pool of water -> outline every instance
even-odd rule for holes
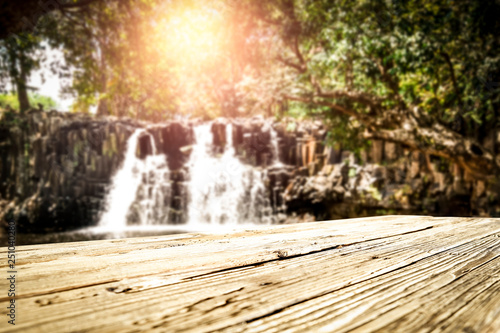
[[[112,230],[108,228],[98,227],[92,227],[73,231],[53,233],[37,234],[32,233],[30,234],[16,233],[16,246],[25,245],[56,243],[73,242],[99,240],[157,236],[186,233],[198,232],[207,233],[223,233],[253,226],[249,224],[241,224],[239,227],[231,226],[204,224],[198,225],[182,225],[178,226],[174,225],[152,226],[128,226],[121,230]],[[7,238],[5,234],[0,234],[0,246],[6,246],[7,242]]]

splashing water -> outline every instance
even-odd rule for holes
[[[168,217],[170,188],[169,177],[169,171],[165,155],[157,155],[152,136],[143,129],[137,129],[128,139],[124,161],[122,166],[113,178],[111,188],[106,198],[105,209],[98,224],[102,229],[117,230],[125,229],[129,221],[133,224],[147,225],[165,222]],[[146,156],[144,160],[137,158],[136,153],[139,137],[144,133],[148,134],[153,150],[153,155]]]
[[[142,181],[137,190],[137,197],[131,206],[128,219],[132,224],[149,225],[168,224],[170,205],[171,192],[170,175],[165,155],[155,155],[151,156],[147,156],[143,164],[141,173]]]
[[[188,222],[184,227],[191,230],[195,228],[201,230],[205,229],[209,224],[213,227],[222,226],[235,226],[244,224],[270,223],[272,218],[272,210],[264,182],[266,176],[265,171],[244,164],[237,158],[232,141],[232,125],[226,125],[226,135],[227,141],[222,154],[217,155],[213,153],[213,137],[210,124],[203,124],[194,128],[196,139],[187,168],[191,179],[186,186],[190,200],[187,208]],[[116,232],[127,230],[134,227],[148,228],[168,225],[172,193],[170,177],[167,160],[165,154],[156,154],[154,137],[142,128],[135,131],[128,140],[123,165],[112,179],[112,185],[105,202],[105,209],[98,224],[100,230]],[[148,155],[143,161],[136,156],[139,138],[143,133],[148,134],[154,155]]]
[[[267,223],[270,219],[271,210],[263,181],[264,175],[260,170],[244,164],[236,157],[232,141],[232,125],[226,125],[226,138],[227,142],[222,156],[215,156],[212,152],[212,135],[209,124],[199,125],[194,129],[197,142],[194,148],[188,165],[191,177],[188,187],[191,198],[188,208],[189,219],[188,225],[218,224],[233,225],[251,223]]]

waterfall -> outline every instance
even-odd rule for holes
[[[267,223],[271,221],[272,209],[264,182],[266,177],[265,171],[245,164],[238,159],[232,141],[232,125],[226,125],[226,143],[222,154],[214,154],[211,124],[202,124],[194,128],[196,142],[193,146],[191,156],[186,166],[189,180],[186,186],[189,199],[186,212],[188,219],[186,226],[190,229],[197,228],[202,229],[208,225],[214,226],[223,225],[235,225],[251,223]],[[139,227],[165,225],[172,223],[169,219],[172,205],[172,188],[166,154],[156,154],[154,137],[144,129],[137,129],[128,140],[123,165],[112,179],[110,188],[98,226],[106,230],[118,231],[135,226]],[[143,161],[136,156],[139,138],[143,135],[148,135],[153,149],[153,155],[147,155]]]
[[[154,155],[147,156],[143,164],[141,176],[142,180],[138,188],[136,199],[132,204],[129,211],[129,216],[128,220],[133,224],[146,225],[163,225],[168,223],[170,208],[171,191],[170,178],[170,174],[166,160],[165,155]]]
[[[137,224],[142,225],[166,223],[168,218],[170,186],[169,179],[170,175],[165,155],[157,155],[152,135],[143,129],[137,129],[130,137],[127,142],[123,165],[112,179],[111,186],[104,205],[105,209],[101,216],[98,226],[112,230],[122,230],[129,224]],[[148,135],[153,149],[153,155],[146,156],[144,160],[139,159],[136,155],[139,137],[144,133]]]
[[[136,166],[137,162],[136,153],[138,142],[138,138],[145,130],[141,129],[137,129],[130,137],[127,142],[125,155],[123,165],[118,171],[112,179],[111,189],[106,198],[104,206],[105,210],[100,219],[99,226],[111,229],[123,229],[126,225],[126,217],[130,206],[135,199],[136,191],[140,183],[140,179],[138,175]]]
[[[273,149],[274,156],[273,160],[273,164],[276,166],[281,166],[282,164],[280,160],[279,150],[278,139],[277,133],[273,127],[271,126],[270,132],[271,134],[271,142]]]
[[[264,176],[262,171],[244,164],[237,158],[232,142],[232,125],[226,125],[226,143],[222,156],[215,156],[212,152],[212,142],[213,138],[209,124],[204,124],[195,128],[196,141],[188,166],[191,177],[188,187],[191,199],[188,206],[189,225],[218,224],[233,225],[245,223],[264,223],[270,220],[271,210],[263,180]]]

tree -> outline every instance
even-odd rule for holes
[[[37,37],[26,33],[21,33],[20,35],[9,37],[0,44],[0,77],[0,82],[4,83],[4,87],[10,81],[11,85],[15,90],[17,94],[19,107],[20,111],[23,112],[30,108],[30,103],[28,95],[28,79],[31,72],[39,67],[43,56],[40,52],[43,48]]]
[[[101,0],[99,1],[87,1],[85,6],[65,8],[59,8],[44,17],[44,36],[49,42],[51,46],[64,49],[66,63],[75,70],[72,72],[73,80],[72,88],[67,89],[77,97],[76,111],[85,111],[93,104],[98,104],[98,115],[113,114],[112,106],[113,98],[119,90],[112,82],[124,86],[127,81],[123,79],[134,65],[132,58],[136,53],[137,44],[136,31],[141,31],[140,22],[133,19],[145,8],[149,8],[148,1],[131,1]],[[126,110],[121,110],[117,115],[127,115]]]
[[[156,121],[168,118],[180,113],[196,116],[214,117],[220,115],[233,116],[242,115],[248,110],[241,97],[239,86],[244,77],[245,70],[250,63],[257,69],[260,58],[256,54],[260,48],[251,47],[256,41],[249,43],[246,39],[254,21],[252,17],[228,6],[225,0],[196,1],[186,0],[173,2],[157,0],[81,0],[77,1],[59,1],[32,20],[38,24],[29,27],[23,35],[37,38],[39,43],[46,42],[52,47],[63,49],[66,62],[72,69],[73,84],[66,91],[76,96],[75,112],[88,110],[90,105],[98,105],[97,113],[129,116]],[[52,68],[62,76],[70,75],[69,68],[57,65]],[[22,11],[20,6],[10,4],[6,8],[12,12]],[[25,15],[32,15],[31,10],[25,9]]]
[[[29,94],[29,99],[30,105],[36,106],[44,110],[50,110],[56,108],[57,104],[51,97],[40,95],[36,93],[31,93],[33,94]],[[19,110],[19,101],[17,95],[11,94],[0,94],[0,108],[4,109]]]
[[[2,1],[0,5],[0,15],[4,18],[0,24],[0,80],[4,88],[9,81],[16,92],[20,111],[24,112],[31,107],[27,91],[31,88],[26,84],[32,72],[40,67],[41,62],[45,59],[43,51],[46,47],[43,43],[48,36],[55,35],[51,30],[54,26],[50,14],[54,12],[63,12],[69,10],[79,10],[87,7],[92,3],[99,0],[62,1],[64,0],[53,1],[49,3],[31,0],[20,2]],[[5,88],[1,92],[5,92]]]
[[[84,110],[91,104],[98,104],[97,114],[112,114],[120,116],[129,116],[156,121],[172,117],[178,112],[183,101],[194,99],[198,96],[184,98],[184,91],[186,87],[192,86],[191,75],[181,80],[179,76],[186,73],[186,54],[176,52],[176,45],[169,45],[166,41],[171,34],[165,21],[175,18],[174,14],[190,4],[188,0],[175,3],[151,0],[128,0],[124,1],[100,0],[80,9],[55,11],[47,16],[48,23],[46,36],[54,47],[60,47],[66,50],[66,62],[74,67],[72,91],[78,96],[77,106]],[[191,62],[190,67],[191,74],[196,72],[197,66]]]
[[[0,41],[19,34],[26,33],[33,33],[37,28],[38,21],[46,15],[54,11],[70,10],[75,9],[84,8],[92,3],[101,0],[80,0],[76,1],[70,0],[56,0],[50,1],[28,0],[18,1],[4,0],[0,0],[0,16],[2,19],[0,22]]]
[[[448,159],[458,164],[476,178],[495,181],[500,167],[500,160],[495,146],[487,148],[482,144],[486,135],[494,135],[498,128],[499,88],[500,74],[500,38],[497,32],[500,27],[500,5],[492,1],[478,1],[461,0],[452,2],[443,0],[383,1],[279,0],[246,2],[246,10],[261,21],[261,26],[253,33],[262,35],[264,30],[270,31],[280,39],[274,42],[275,73],[282,73],[271,84],[273,94],[298,105],[308,114],[321,117],[335,126],[344,125],[346,137],[354,132],[364,139],[380,139],[400,143],[423,152]]]
[[[149,23],[153,6],[158,3],[153,0],[82,0],[76,1],[57,0],[50,3],[30,1],[31,7],[25,3],[18,4],[10,2],[0,6],[0,13],[5,14],[11,21],[15,18],[20,19],[8,27],[0,26],[0,55],[3,59],[0,74],[2,81],[14,81],[22,111],[29,107],[26,89],[26,80],[40,64],[42,54],[32,51],[44,48],[44,43],[54,48],[62,48],[68,67],[53,63],[50,68],[61,76],[73,76],[73,84],[64,91],[77,96],[76,111],[88,111],[89,105],[98,104],[98,114],[129,115],[130,106],[143,103],[142,95],[148,82],[159,80],[143,79],[146,66],[145,47],[153,48],[145,42],[149,36],[145,28]],[[149,71],[158,76],[160,71]]]

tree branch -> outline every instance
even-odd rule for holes
[[[373,126],[372,122],[368,118],[361,114],[337,104],[331,102],[314,100],[313,97],[309,98],[305,97],[294,96],[288,95],[284,95],[282,96],[289,100],[295,101],[321,106],[325,106],[330,108],[340,114],[354,117],[355,118],[365,125],[369,127]]]
[[[370,58],[376,65],[382,77],[382,81],[386,82],[388,87],[392,90],[392,94],[394,97],[400,104],[402,108],[407,108],[406,104],[401,96],[400,97],[399,90],[399,83],[397,79],[395,79],[392,75],[388,73],[388,68],[381,63],[380,59],[375,59],[377,58],[370,57]]]
[[[402,127],[393,130],[381,129],[374,131],[366,131],[363,136],[368,139],[378,139],[403,144],[413,149],[433,155],[442,157],[455,162],[477,179],[484,180],[490,182],[495,182],[496,171],[500,169],[500,162],[489,152],[477,142],[472,139],[464,137],[450,130],[439,124],[436,124],[432,127],[419,127],[415,122],[407,121]]]
[[[383,108],[382,103],[385,99],[363,92],[344,90],[332,90],[334,91],[322,92],[317,95],[318,97],[327,98],[346,98],[354,102],[356,102],[372,107],[373,109],[380,110]]]
[[[300,63],[301,64],[307,68],[307,64],[300,50],[298,37],[299,36],[295,35],[293,46],[293,50],[297,57]]]
[[[299,72],[302,73],[304,73],[308,70],[300,64],[297,64],[291,61],[292,60],[284,59],[280,54],[277,58],[278,61],[286,65],[295,69]]]
[[[440,52],[440,54],[445,60],[449,68],[450,74],[457,99],[459,100],[460,112],[462,112],[461,103],[460,104],[461,98],[461,96],[457,82],[454,71],[450,56],[446,52],[442,51],[444,52]]]

